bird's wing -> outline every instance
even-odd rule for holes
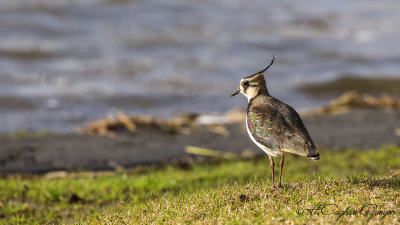
[[[269,105],[260,110],[256,107],[248,111],[248,116],[247,120],[249,129],[254,138],[268,148],[274,151],[280,151],[282,147],[285,134],[287,132],[291,133],[291,131],[286,131],[286,127],[291,128],[287,126],[285,119],[281,113]]]
[[[301,117],[299,115],[291,106],[281,103],[279,110],[284,116],[287,123],[292,128],[294,132],[290,135],[289,140],[286,144],[285,149],[296,149],[302,153],[300,156],[304,154],[308,156],[318,154],[315,145],[302,121]],[[294,153],[297,154],[299,153]]]
[[[255,107],[248,111],[248,116],[247,120],[249,128],[254,138],[265,146],[274,151],[279,151],[307,156],[309,152],[309,147],[313,144],[304,137],[306,136],[303,132],[303,125],[299,116],[293,109],[295,116],[292,111],[290,115],[289,115],[283,110],[278,107],[271,104],[263,104],[262,108]],[[297,127],[298,124],[300,128]],[[305,133],[306,131],[304,127]]]

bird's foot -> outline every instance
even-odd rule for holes
[[[276,186],[274,185],[272,186],[271,187],[271,191],[273,191],[277,190]]]
[[[282,188],[284,187],[280,184],[279,183],[278,188]]]

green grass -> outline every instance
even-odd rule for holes
[[[321,152],[321,161],[315,161],[302,157],[290,156],[286,157],[283,178],[284,188],[271,192],[270,171],[268,159],[217,161],[205,164],[193,164],[189,166],[157,166],[133,169],[117,173],[99,173],[81,172],[54,179],[38,176],[34,177],[12,176],[0,179],[0,224],[40,224],[65,223],[102,224],[142,224],[157,223],[174,224],[193,223],[208,224],[213,223],[228,224],[275,224],[279,223],[298,224],[347,224],[352,223],[361,224],[400,223],[400,151],[398,147],[390,146],[378,150],[362,151],[352,150],[331,152],[327,151]],[[321,204],[336,204],[324,207],[323,213],[338,213],[350,207],[347,211],[358,209],[367,204],[377,204],[377,210],[388,213],[392,210],[394,215],[388,215],[380,222],[381,215],[373,216],[368,222],[368,215],[322,215],[320,210],[304,210],[316,207]],[[363,212],[372,211],[372,206],[367,206]]]

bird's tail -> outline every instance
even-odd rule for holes
[[[318,150],[314,147],[310,147],[309,146],[308,151],[307,157],[308,157],[313,160],[318,160],[320,159]]]

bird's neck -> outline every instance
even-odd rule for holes
[[[266,86],[260,90],[258,94],[259,95],[261,95],[270,96],[269,92]]]
[[[254,90],[254,91],[247,94],[246,97],[248,98],[248,102],[249,102],[258,97],[259,96],[270,96],[270,95],[266,86],[264,87],[266,88],[257,89],[259,90]]]

